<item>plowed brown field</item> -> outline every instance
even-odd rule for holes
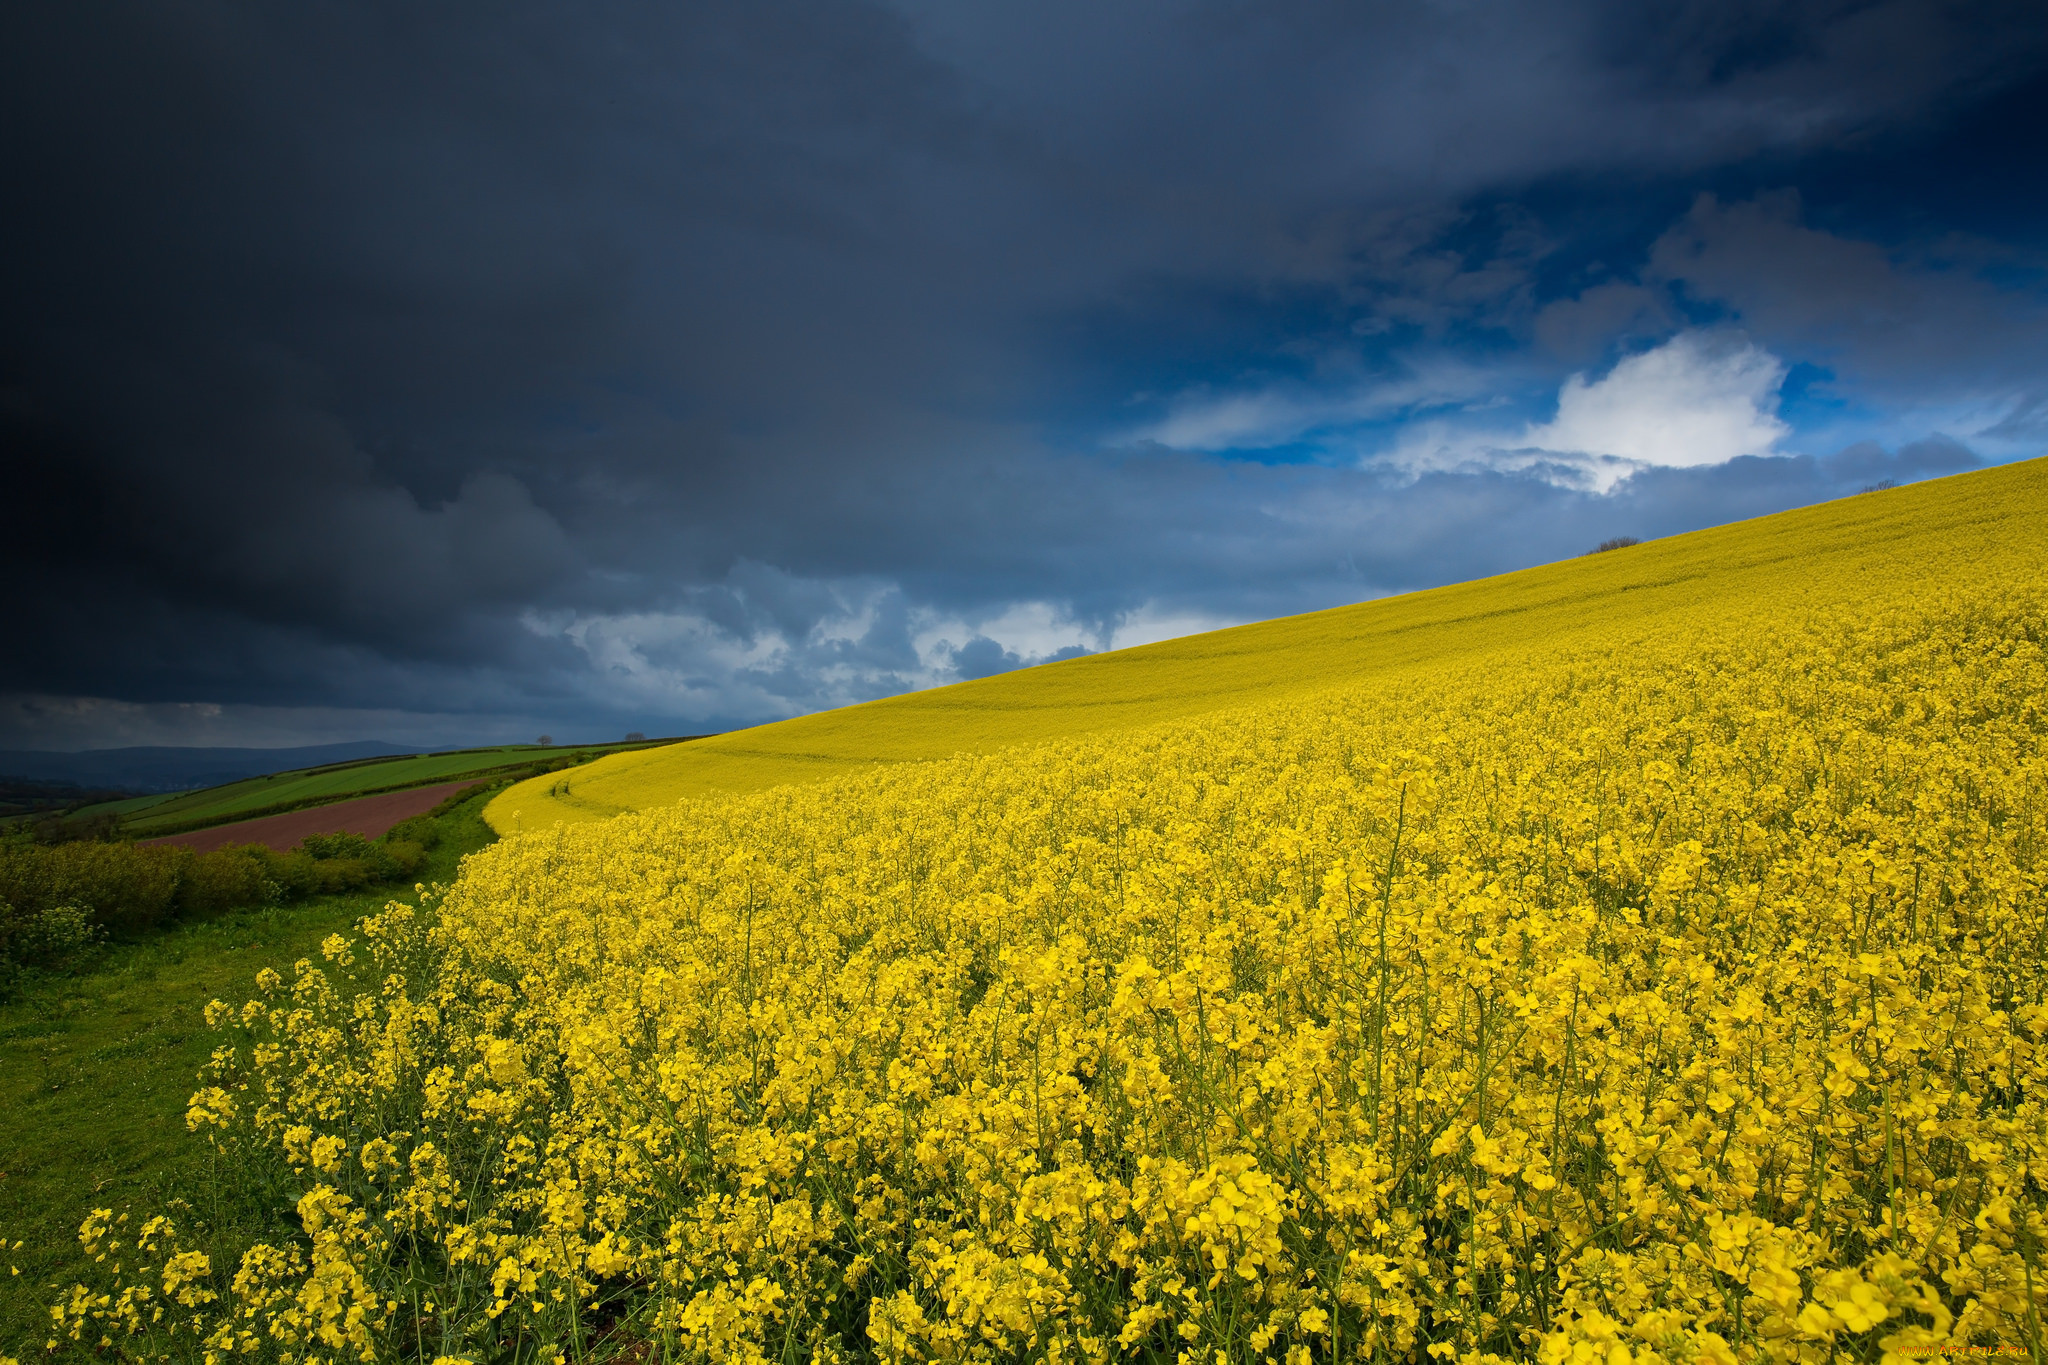
[[[311,835],[350,831],[368,838],[378,837],[400,821],[425,812],[471,783],[458,782],[388,793],[144,841],[148,844],[177,844],[205,853],[232,844],[262,844],[279,851],[289,850]]]

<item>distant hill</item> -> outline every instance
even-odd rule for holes
[[[140,793],[174,792],[229,783],[256,776],[347,761],[414,753],[419,750],[380,741],[353,742],[281,748],[144,746],[71,752],[31,750],[0,750],[0,777],[97,789],[112,789]]]

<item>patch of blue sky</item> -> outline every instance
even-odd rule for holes
[[[1790,364],[1778,393],[1778,415],[1796,430],[1837,422],[1851,416],[1875,418],[1875,411],[1844,396],[1835,385],[1836,375],[1831,368],[1805,361]]]

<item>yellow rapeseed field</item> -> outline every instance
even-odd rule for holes
[[[88,1223],[106,1272],[55,1309],[53,1338],[140,1359],[1179,1361],[1589,1364],[1903,1359],[2010,1350],[2040,1360],[2048,1265],[2048,469],[2040,464],[1861,499],[1666,546],[1653,576],[1606,564],[1634,551],[1493,586],[1527,604],[1498,636],[1191,714],[523,832],[476,856],[426,911],[397,906],[212,1020],[223,1031],[188,1120],[223,1163],[296,1202],[299,1230],[216,1266],[175,1218]],[[1488,618],[1456,607],[1414,629],[1483,637]]]
[[[1981,550],[2018,549],[2042,539],[2048,475],[2034,462],[1843,501],[1466,584],[1178,639],[887,699],[678,745],[617,755],[518,785],[492,802],[486,817],[500,834],[604,818],[693,796],[817,781],[878,764],[943,758],[1190,717],[1342,684],[1411,678],[1446,666],[1507,659],[1574,639],[1597,642],[1704,609],[1725,611],[1776,600],[1789,576],[1853,609],[1866,577],[1932,580]]]

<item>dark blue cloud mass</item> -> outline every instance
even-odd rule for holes
[[[0,432],[11,648],[0,659],[0,743],[12,748],[154,743],[436,742],[718,729],[1208,627],[1357,600],[1574,555],[1612,535],[1655,536],[2048,450],[2048,34],[2036,0],[1324,5],[1320,1],[1001,5],[872,0],[218,6],[172,3],[9,7],[0,20]]]

